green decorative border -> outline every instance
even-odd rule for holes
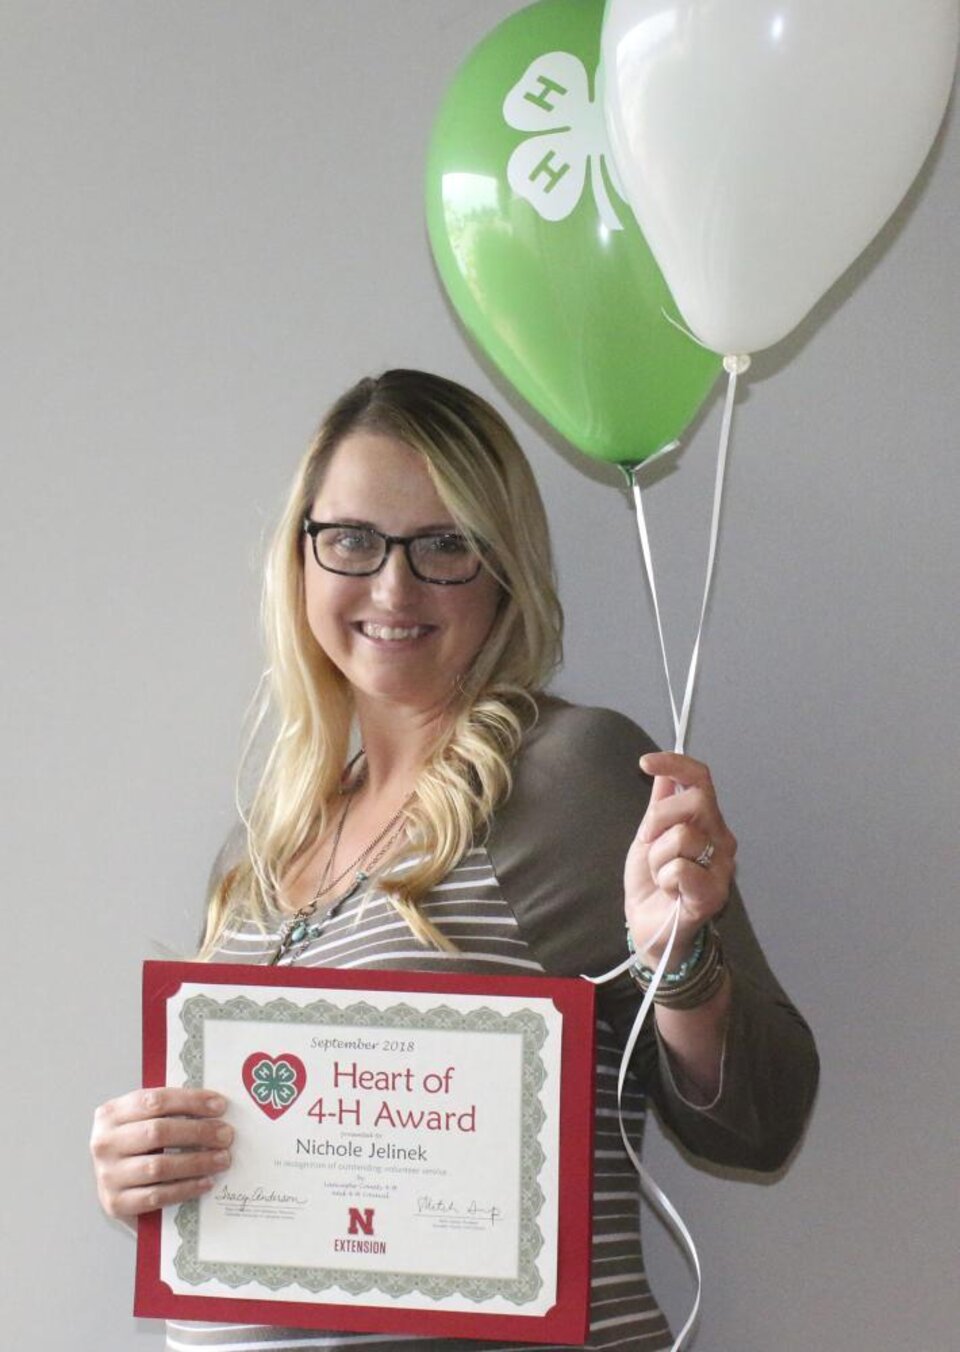
[[[518,1306],[529,1304],[539,1293],[543,1282],[535,1261],[545,1241],[536,1219],[546,1200],[537,1180],[546,1159],[538,1138],[546,1117],[539,1096],[547,1075],[540,1053],[548,1034],[544,1017],[527,1007],[504,1015],[484,1005],[464,1013],[444,1005],[425,1011],[403,1003],[382,1010],[362,1001],[341,1009],[323,998],[302,1007],[282,997],[262,1005],[242,995],[220,1003],[203,994],[186,999],[180,1015],[187,1037],[180,1056],[190,1088],[203,1086],[203,1025],[208,1020],[249,1021],[343,1027],[499,1033],[523,1036],[522,1072],[520,1212],[518,1277],[511,1279],[316,1268],[203,1262],[198,1255],[199,1202],[182,1203],[175,1218],[181,1242],[174,1259],[174,1268],[183,1282],[198,1286],[214,1278],[233,1289],[254,1281],[276,1292],[297,1284],[314,1294],[337,1287],[355,1297],[373,1291],[394,1299],[416,1292],[436,1301],[455,1295],[478,1304],[498,1296]]]

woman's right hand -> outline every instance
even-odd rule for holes
[[[195,1198],[212,1189],[215,1176],[229,1167],[233,1130],[221,1117],[227,1106],[224,1097],[202,1089],[152,1088],[133,1092],[103,1104],[96,1110],[90,1144],[100,1203],[107,1215],[131,1224],[138,1215]]]

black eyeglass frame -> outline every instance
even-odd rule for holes
[[[361,578],[375,576],[385,567],[393,547],[398,544],[403,547],[409,569],[416,579],[429,585],[448,586],[466,585],[476,579],[483,565],[481,553],[476,551],[476,569],[468,577],[456,579],[444,579],[427,577],[418,571],[411,554],[411,545],[418,540],[453,537],[466,539],[459,531],[427,531],[404,537],[389,535],[369,525],[345,522],[328,522],[316,521],[307,515],[303,520],[303,533],[310,537],[315,561],[323,570],[341,576]],[[336,569],[321,561],[317,548],[317,537],[322,530],[330,528],[353,529],[364,531],[381,539],[384,543],[384,554],[379,564],[373,568],[359,571]]]

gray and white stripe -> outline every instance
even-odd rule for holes
[[[422,948],[386,899],[379,893],[351,898],[324,926],[318,939],[295,952],[295,965],[355,969],[399,968],[425,972],[457,971],[495,975],[545,972],[521,933],[485,850],[472,849],[422,904],[427,918],[454,941],[459,951],[452,955]],[[602,1021],[598,1025],[590,1332],[584,1347],[591,1349],[630,1349],[634,1352],[665,1352],[673,1343],[668,1327],[653,1298],[642,1267],[637,1177],[622,1145],[617,1114],[616,1087],[621,1049],[611,1029]],[[167,1326],[167,1348],[177,1352],[206,1348],[224,1352],[303,1352],[310,1349],[370,1348],[374,1352],[401,1346],[407,1352],[530,1352],[530,1344],[322,1332],[235,1324],[170,1322]],[[226,938],[214,961],[265,964],[276,950],[279,936],[250,922]],[[636,1086],[627,1084],[624,1095],[624,1116],[637,1147],[642,1137],[646,1098]],[[564,1352],[558,1347],[542,1352]]]

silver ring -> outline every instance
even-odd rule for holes
[[[714,842],[708,839],[708,841],[702,852],[692,861],[698,866],[704,869],[709,868],[716,849]]]

